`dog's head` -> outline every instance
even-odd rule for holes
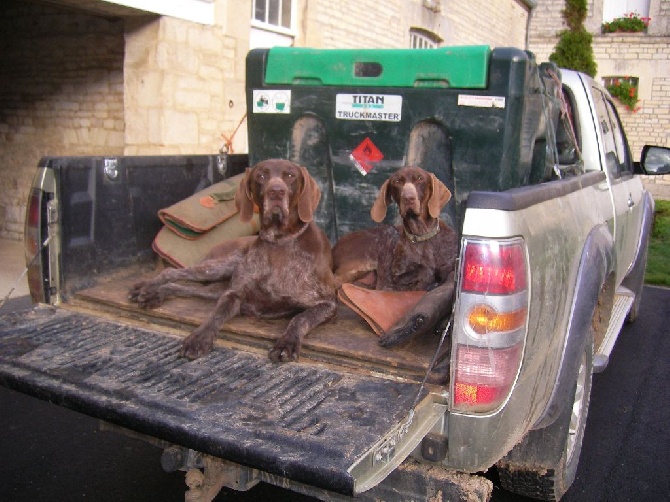
[[[433,174],[419,167],[407,166],[401,168],[384,182],[370,212],[373,220],[378,223],[382,222],[386,215],[388,205],[393,202],[398,203],[400,215],[403,219],[411,217],[424,218],[437,218],[441,210],[451,198],[451,193],[445,185]]]
[[[279,159],[267,159],[247,169],[235,195],[236,206],[240,213],[241,221],[246,222],[251,219],[255,205],[260,211],[261,225],[266,228],[270,226],[281,228],[287,228],[297,224],[298,220],[306,223],[312,221],[314,212],[319,202],[321,193],[315,181],[309,174],[305,168],[287,160]]]

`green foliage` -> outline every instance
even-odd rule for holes
[[[559,33],[559,40],[549,59],[560,67],[580,71],[594,77],[597,71],[597,66],[594,58],[592,46],[592,35],[585,30],[584,23],[588,9],[586,0],[565,0],[565,7],[562,11],[562,15],[569,29]]]
[[[563,31],[559,34],[560,38],[552,54],[550,55],[549,60],[555,63],[560,67],[580,71],[594,77],[597,72],[597,65],[594,59],[592,44],[592,35],[582,28],[580,31],[567,30]]]
[[[640,17],[639,14],[631,12],[622,17],[617,18],[607,23],[603,23],[602,27],[603,33],[628,32],[633,33],[638,32],[642,32],[646,30],[651,20],[649,17]]]
[[[566,7],[562,11],[562,15],[570,30],[574,31],[578,31],[582,28],[588,12],[587,0],[565,0]]]
[[[607,86],[607,88],[611,95],[625,105],[628,110],[634,112],[638,111],[635,107],[638,102],[638,89],[629,79],[623,78],[625,79],[616,79],[612,84]]]
[[[645,283],[670,287],[670,201],[664,200],[657,200],[655,203],[655,208],[653,228],[648,250],[648,258],[645,279]]]

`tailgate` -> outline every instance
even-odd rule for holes
[[[421,386],[306,362],[279,365],[271,363],[266,356],[218,346],[207,356],[192,362],[177,355],[181,337],[60,308],[40,306],[32,310],[0,317],[0,384],[92,416],[182,446],[320,488],[352,496],[373,486],[400,463],[446,410],[425,389],[413,419],[406,418]]]

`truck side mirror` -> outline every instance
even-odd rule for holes
[[[640,163],[639,163],[641,174],[654,175],[670,174],[670,148],[650,145],[645,145],[642,150]]]

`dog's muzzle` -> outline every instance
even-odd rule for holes
[[[281,178],[272,178],[267,184],[263,193],[263,219],[266,224],[271,224],[273,223],[281,225],[288,221],[290,189]]]
[[[416,187],[413,183],[406,183],[403,187],[400,194],[400,212],[402,217],[405,217],[408,213],[412,213],[416,216],[421,215],[421,210],[419,196]]]

